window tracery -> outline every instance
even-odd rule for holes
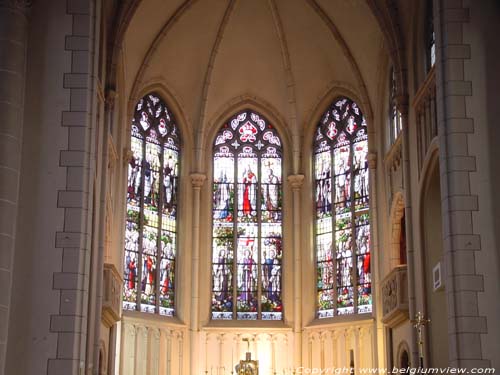
[[[366,121],[358,105],[348,98],[338,98],[331,105],[321,118],[317,128],[314,144],[314,176],[316,205],[315,214],[315,245],[317,272],[318,319],[341,315],[372,312],[371,289],[370,246],[369,191],[368,146]]]
[[[136,106],[131,126],[131,154],[128,165],[127,206],[125,241],[123,310],[135,310],[169,316],[174,315],[175,269],[177,246],[177,206],[180,142],[177,126],[173,114],[157,94],[152,93],[143,97]]]
[[[216,135],[213,150],[213,222],[212,245],[212,320],[281,320],[283,312],[282,291],[282,142],[274,127],[258,113],[246,109],[232,117],[222,127]]]

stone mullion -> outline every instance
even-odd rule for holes
[[[164,144],[160,144],[161,150],[160,155],[160,159],[158,189],[158,226],[157,233],[158,235],[157,240],[156,263],[155,288],[155,308],[157,313],[161,312],[160,311],[160,293],[161,287],[160,283],[161,265],[162,255],[163,257],[162,241],[161,241],[163,225],[163,206],[165,197],[164,196],[163,182],[164,176],[164,163],[165,153]],[[174,195],[174,189],[176,188],[172,187],[172,195]],[[174,299],[174,309],[175,307],[175,297]],[[175,271],[175,262],[174,264],[174,273]],[[175,294],[175,285],[174,287],[174,296]],[[175,250],[177,254],[177,246]],[[174,275],[174,281],[175,279],[175,273]]]
[[[200,243],[199,239],[200,235],[200,209],[201,189],[206,179],[206,175],[195,173],[190,175],[193,191],[193,209],[192,213],[193,217],[193,229],[192,252],[192,269],[190,319],[190,336],[189,340],[190,346],[190,374],[199,374],[199,365],[198,361],[199,353],[198,337],[199,331],[199,287],[200,251]]]
[[[231,284],[232,284],[232,319],[237,319],[237,297],[238,277],[237,279],[238,271],[238,216],[239,202],[238,163],[237,164],[238,158],[237,154],[234,154],[234,158],[233,193],[233,256]],[[212,213],[213,216],[213,210]]]
[[[141,311],[142,284],[143,262],[143,248],[144,226],[144,205],[145,199],[144,195],[145,181],[145,173],[146,149],[147,145],[146,136],[146,132],[143,135],[143,145],[142,150],[140,189],[141,197],[140,195],[139,212],[139,234],[138,243],[137,266],[136,265],[137,273],[137,280],[135,285],[136,289],[136,310]]]
[[[0,246],[2,253],[0,264],[0,277],[2,281],[0,309],[0,375],[4,374],[6,350],[9,327],[10,300],[12,287],[15,241],[15,226],[18,209],[19,187],[21,160],[23,118],[27,36],[28,32],[28,22],[27,13],[30,3],[26,1],[14,1],[0,1],[0,23],[2,27],[0,33],[0,50],[9,52],[1,55],[8,58],[0,59],[0,87],[2,88],[0,96],[0,147],[5,157],[0,160],[0,179],[3,183],[0,195]]]
[[[436,99],[440,153],[440,166],[443,220],[444,258],[446,274],[446,290],[449,322],[448,326],[449,354],[450,367],[490,367],[490,361],[483,358],[481,350],[481,333],[485,333],[487,318],[478,314],[478,291],[483,289],[483,276],[476,271],[475,252],[481,250],[480,235],[474,233],[472,220],[473,212],[477,210],[477,196],[471,193],[471,176],[470,172],[474,172],[474,168],[458,165],[464,157],[475,162],[476,156],[471,154],[469,144],[470,134],[474,133],[474,120],[467,117],[466,97],[472,96],[472,83],[464,78],[465,62],[471,60],[471,46],[464,43],[463,33],[465,24],[469,23],[469,9],[463,7],[463,1],[440,0],[435,2],[434,12],[436,23],[436,46],[437,58]],[[472,291],[465,283],[460,283],[460,278],[469,278],[474,277],[479,280],[479,287]],[[468,123],[468,129],[459,129],[458,123]]]
[[[300,231],[301,227],[301,213],[300,209],[301,205],[301,189],[304,179],[304,175],[288,175],[288,181],[292,187],[293,197],[293,270],[295,275],[300,275],[302,270],[301,243]],[[302,348],[302,282],[301,277],[294,277],[293,292],[294,303],[293,305],[294,315],[293,319],[294,323],[293,329],[295,334],[294,363],[295,368],[301,366]]]
[[[349,159],[349,163],[350,167],[349,172],[351,178],[350,181],[350,188],[349,186],[351,197],[350,196],[351,204],[351,253],[352,267],[351,274],[352,282],[353,310],[353,314],[358,314],[358,292],[357,288],[358,284],[357,271],[357,252],[358,252],[356,240],[356,211],[355,205],[356,201],[355,194],[355,184],[354,157],[354,145],[356,144],[351,141],[349,146],[350,148]]]
[[[334,147],[331,148],[330,155],[330,172],[331,170],[330,185],[331,219],[332,222],[331,227],[331,241],[332,247],[331,251],[333,271],[332,279],[333,295],[333,316],[337,316],[338,310],[338,290],[339,288],[337,274],[337,269],[338,265],[337,263],[336,228],[336,193],[336,183],[335,179],[336,175],[335,164],[335,158]]]

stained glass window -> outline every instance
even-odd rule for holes
[[[174,280],[177,245],[177,203],[180,143],[177,126],[173,115],[158,95],[153,93],[145,96],[137,104],[131,126],[131,154],[128,165],[127,209],[125,235],[123,310],[136,310],[170,316],[174,315],[174,304],[175,284]]]
[[[402,130],[402,119],[401,114],[397,106],[397,86],[396,75],[394,70],[392,67],[390,77],[390,91],[389,110],[390,128],[390,132],[391,144],[397,139],[399,135]]]
[[[336,316],[359,313],[368,313],[372,311],[370,256],[369,184],[367,126],[364,116],[356,103],[347,98],[338,98],[322,116],[316,132],[314,144],[315,222],[315,245],[317,272],[318,319]]]
[[[435,65],[436,57],[436,46],[434,26],[433,5],[433,0],[427,0],[427,15],[426,19],[428,23],[426,32],[427,64],[427,72]]]
[[[282,143],[274,127],[257,112],[246,110],[235,115],[226,122],[216,135],[213,151],[213,225],[212,248],[212,319],[217,320],[281,320],[283,307],[282,298],[282,259],[283,255],[282,236]]]

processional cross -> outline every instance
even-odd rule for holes
[[[411,320],[412,325],[417,329],[418,339],[418,343],[417,341],[419,354],[420,367],[423,368],[424,365],[423,360],[423,330],[424,326],[428,324],[430,321],[430,319],[425,319],[423,313],[419,311],[416,315],[415,319]]]

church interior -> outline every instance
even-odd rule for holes
[[[463,368],[470,373],[493,373],[500,365],[500,230],[499,161],[500,75],[500,2],[494,0],[5,0],[0,1],[0,362],[0,375],[260,375],[381,372]]]

